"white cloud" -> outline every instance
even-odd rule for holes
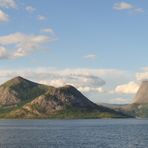
[[[0,22],[7,22],[9,20],[9,16],[1,10],[0,11]]]
[[[148,80],[148,67],[144,67],[144,69],[143,67],[141,72],[137,72],[136,74],[136,78],[139,82],[140,81]]]
[[[82,92],[89,93],[87,92],[91,93],[89,92],[93,93],[91,92],[99,93],[103,93],[104,91],[102,87],[94,87],[96,88],[92,87],[86,86],[84,87],[78,87],[78,90]]]
[[[34,7],[30,6],[26,6],[26,8],[25,8],[27,12],[31,13],[32,12],[36,10]]]
[[[136,76],[137,80],[141,81],[148,80],[148,72],[138,72],[140,73],[136,73]]]
[[[115,10],[123,10],[130,9],[134,8],[134,5],[131,4],[126,2],[117,2],[119,3],[115,3],[113,7]]]
[[[89,55],[85,55],[84,58],[89,59],[96,59],[96,54],[87,54]]]
[[[2,57],[2,55],[0,59],[7,58],[15,58],[25,56],[33,52],[34,51],[38,50],[41,45],[45,43],[50,42],[54,40],[54,37],[50,36],[40,35],[29,35],[18,32],[18,33],[11,34],[4,36],[0,36],[0,42],[1,48],[6,50],[4,57]],[[11,53],[9,48],[10,44],[13,48],[13,46],[15,47],[12,51],[12,47],[11,49]]]
[[[50,86],[61,87],[65,85],[68,85],[69,83],[62,79],[53,79],[55,80],[51,80],[50,82],[45,81],[47,82],[42,84],[45,84],[50,85],[48,84],[52,85]]]
[[[3,8],[16,8],[17,5],[16,4],[15,0],[0,0],[0,7]]]
[[[133,14],[137,14],[145,12],[144,11],[144,9],[139,7],[137,7],[133,4],[122,1],[122,2],[115,3],[113,6],[113,9],[116,10],[120,11],[123,10],[130,10],[130,13]]]
[[[41,21],[48,19],[47,18],[47,17],[42,15],[38,15],[37,19]]]
[[[137,82],[132,81],[127,84],[119,85],[115,88],[115,92],[117,93],[130,94],[134,94],[138,91],[139,87],[139,84],[135,83]]]

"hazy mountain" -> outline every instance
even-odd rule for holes
[[[88,99],[80,92],[75,88],[74,87],[69,85],[62,87],[57,88],[50,86],[42,85],[25,79],[21,77],[17,77],[13,79],[8,81],[0,86],[0,117],[3,118],[98,118],[125,117],[130,117],[120,112],[115,111],[112,109],[98,105],[92,102]]]
[[[134,100],[133,98],[133,103],[131,104],[120,106],[112,106],[111,108],[116,110],[117,111],[122,111],[124,113],[134,116],[141,118],[148,118],[148,81],[143,81],[141,84],[141,85],[135,96]]]

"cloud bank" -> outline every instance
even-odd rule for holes
[[[39,49],[41,46],[43,44],[54,41],[55,37],[47,35],[30,35],[18,32],[16,33],[11,34],[4,36],[0,36],[0,59],[9,59],[21,57],[28,55],[33,52]],[[10,46],[11,44],[11,48],[10,50]]]

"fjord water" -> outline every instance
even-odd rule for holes
[[[144,148],[148,147],[148,120],[128,119],[99,119],[97,120],[0,120],[0,147],[9,148],[120,148]]]

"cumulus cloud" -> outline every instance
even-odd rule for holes
[[[96,54],[87,54],[89,55],[85,55],[84,58],[87,59],[96,59]]]
[[[140,73],[136,73],[136,76],[137,80],[141,81],[148,80],[148,72],[138,72]]]
[[[95,87],[84,86],[86,87],[78,87],[78,90],[82,92],[88,93],[89,92],[101,93],[105,92],[104,91],[102,87],[98,87],[94,88]]]
[[[0,11],[0,22],[7,22],[9,20],[9,16],[1,10]]]
[[[53,41],[54,39],[55,38],[51,36],[41,35],[28,35],[23,33],[17,32],[19,33],[15,33],[4,36],[0,36],[0,40],[1,50],[3,49],[3,53],[5,48],[5,53],[3,57],[1,53],[1,55],[0,59],[7,58],[15,58],[25,56],[33,52],[34,51],[36,51],[42,44]],[[14,46],[13,52],[12,49],[11,47],[11,52],[9,48],[10,44],[12,47]]]
[[[137,7],[133,4],[122,1],[123,2],[118,2],[113,5],[113,9],[116,10],[120,11],[123,10],[130,10],[132,14],[137,14],[145,12],[144,11],[144,9],[139,7]]]
[[[16,4],[15,0],[0,0],[0,7],[3,8],[16,8],[17,5]]]
[[[115,88],[115,92],[117,93],[130,94],[134,94],[138,91],[139,87],[139,84],[135,83],[137,82],[132,81],[127,84],[119,85]]]
[[[134,8],[134,5],[131,4],[126,2],[117,2],[119,3],[115,3],[113,7],[115,10],[123,10],[130,9]]]
[[[34,7],[30,6],[26,6],[26,8],[25,8],[27,12],[31,13],[32,12],[36,10]]]
[[[144,69],[143,67],[141,72],[137,72],[136,74],[136,78],[139,82],[140,81],[148,80],[148,67],[144,67]]]

